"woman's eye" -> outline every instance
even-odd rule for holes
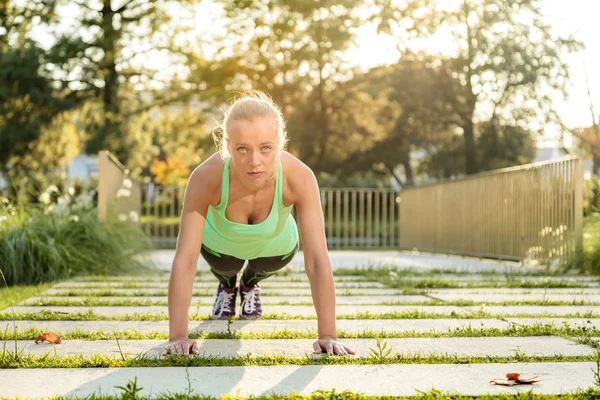
[[[265,146],[261,149],[266,152],[271,150],[271,146]]]
[[[246,148],[244,147],[239,147],[241,148],[236,149],[241,152],[245,152],[246,150]]]

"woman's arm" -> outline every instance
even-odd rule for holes
[[[168,290],[169,336],[169,340],[188,339],[188,314],[191,301],[193,284],[196,272],[197,261],[199,257],[209,200],[210,186],[204,177],[206,172],[202,166],[194,171],[190,177],[185,192],[175,256],[173,261]],[[182,354],[187,354],[186,349],[182,349]],[[178,353],[180,349],[175,349]]]
[[[319,188],[315,175],[308,167],[304,166],[301,170],[300,188],[295,192],[299,194],[295,202],[304,257],[305,269],[310,283],[312,296],[317,315],[319,340],[314,344],[315,350],[324,349],[329,354],[355,354],[351,350],[337,342],[336,321],[336,301],[333,274],[327,248],[324,225],[324,219],[321,205]]]

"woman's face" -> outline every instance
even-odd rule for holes
[[[252,120],[238,120],[231,123],[228,134],[227,147],[231,157],[231,163],[238,177],[245,185],[251,187],[260,187],[274,176],[278,158],[279,148],[278,126],[275,118],[266,116],[253,118]]]

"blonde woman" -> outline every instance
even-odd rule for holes
[[[236,298],[239,290],[240,304],[239,317],[255,319],[262,315],[259,283],[289,263],[298,249],[298,237],[302,237],[305,270],[309,280],[318,320],[318,340],[313,343],[313,350],[340,355],[355,354],[352,350],[337,341],[334,281],[324,233],[324,223],[317,181],[311,169],[284,149],[287,140],[284,120],[281,112],[268,96],[260,92],[253,92],[236,100],[225,113],[220,141],[220,152],[213,155],[194,170],[189,179],[185,194],[179,235],[169,283],[168,302],[170,332],[168,345],[164,353],[187,355],[198,351],[196,342],[188,338],[188,313],[198,257],[202,254],[219,283],[212,318],[228,318],[236,315]],[[292,206],[296,207],[299,229],[290,213]],[[241,271],[246,259],[249,265]],[[239,286],[236,277],[241,272]]]

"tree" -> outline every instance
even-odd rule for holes
[[[41,138],[43,131],[64,114],[63,113],[76,105],[77,98],[74,92],[52,78],[46,64],[53,58],[30,37],[31,21],[39,21],[43,24],[50,23],[55,17],[53,1],[20,3],[5,1],[0,4],[0,26],[4,27],[0,32],[0,171],[7,174],[10,167],[13,171],[10,176],[17,177],[23,174],[21,168],[46,167],[45,162],[56,165],[62,163],[67,155],[67,147],[58,147],[53,157],[27,158],[28,152],[33,151],[39,155],[47,153],[47,147],[55,142],[48,137],[52,134],[46,129],[46,138]],[[67,61],[71,55],[64,51],[59,58]],[[56,132],[56,125],[52,129]]]
[[[456,115],[449,110],[439,89],[439,71],[431,65],[435,60],[430,57],[422,55],[415,55],[404,59],[393,65],[375,68],[364,74],[355,77],[352,82],[371,98],[349,111],[356,112],[362,108],[373,114],[369,130],[374,131],[376,127],[384,132],[378,134],[366,135],[360,144],[336,167],[348,173],[357,173],[370,170],[379,171],[395,179],[400,186],[413,184],[414,173],[411,163],[411,151],[421,149],[432,152],[438,149],[443,137],[451,135],[451,130],[457,123]],[[406,178],[404,181],[397,172],[399,165],[404,168]],[[373,107],[378,103],[379,108]]]
[[[55,65],[55,74],[75,90],[87,90],[84,112],[80,114],[86,133],[86,152],[95,153],[102,149],[110,149],[127,167],[134,151],[139,152],[150,151],[151,142],[140,137],[140,132],[131,131],[131,121],[138,116],[155,108],[178,102],[186,102],[195,97],[200,99],[206,88],[206,95],[212,95],[214,73],[210,71],[214,66],[206,62],[201,55],[200,43],[186,35],[192,21],[194,0],[177,1],[173,0],[120,0],[62,1],[77,6],[80,14],[81,25],[61,35],[57,40],[58,48],[67,49],[78,56],[67,64]],[[143,63],[151,55],[153,60],[168,60],[164,65]],[[226,79],[224,72],[219,71],[223,78],[216,83],[223,84]]]
[[[444,94],[445,98],[459,118],[464,142],[464,154],[465,170],[467,174],[478,172],[482,166],[477,157],[477,138],[481,135],[476,126],[489,126],[492,144],[498,140],[498,134],[503,126],[518,126],[525,130],[540,131],[547,122],[561,123],[552,106],[551,93],[560,93],[566,96],[565,85],[568,78],[568,68],[561,55],[581,48],[581,44],[572,38],[553,37],[549,25],[543,22],[538,0],[462,0],[456,10],[445,10],[434,6],[434,0],[408,0],[404,8],[394,7],[389,0],[379,2],[393,10],[382,14],[377,20],[384,31],[399,36],[399,46],[404,51],[409,51],[406,37],[430,38],[435,34],[451,34],[456,48],[454,56],[442,58],[441,69],[445,75]]]
[[[334,129],[331,119],[334,105],[331,96],[338,83],[352,76],[353,70],[344,62],[344,52],[351,45],[354,35],[353,28],[357,27],[362,19],[354,10],[363,4],[365,0],[324,0],[316,2],[291,0],[261,1],[227,0],[222,2],[225,12],[227,31],[221,40],[231,42],[232,58],[238,67],[240,86],[262,90],[270,94],[276,103],[280,105],[288,119],[301,122],[303,129],[290,123],[290,150],[301,155],[307,164],[317,171],[324,169]]]
[[[586,86],[590,104],[591,123],[592,123],[590,127],[571,130],[571,133],[581,141],[587,149],[587,152],[591,153],[593,161],[593,174],[600,174],[600,123],[597,122],[597,118],[593,102],[586,67],[585,72]]]

